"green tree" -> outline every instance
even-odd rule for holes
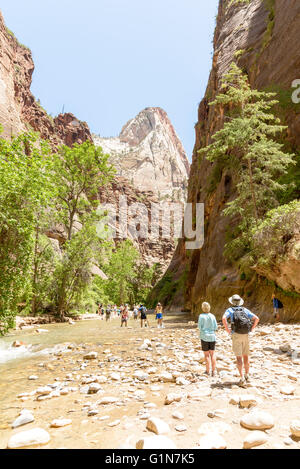
[[[105,271],[108,277],[108,281],[105,282],[106,287],[105,289],[107,297],[115,304],[131,303],[133,299],[133,294],[132,283],[137,276],[136,269],[136,265],[140,257],[139,253],[130,240],[122,241],[111,254],[109,263]]]
[[[86,142],[81,145],[76,144],[71,148],[63,146],[54,158],[53,173],[58,189],[58,194],[55,205],[57,212],[56,221],[63,225],[66,233],[66,243],[62,245],[63,256],[54,273],[54,290],[53,307],[61,318],[77,305],[77,309],[92,281],[91,270],[93,263],[97,263],[97,258],[101,250],[101,242],[97,236],[96,227],[101,218],[97,213],[96,209],[99,203],[97,197],[100,186],[110,182],[115,172],[114,168],[108,162],[109,155],[104,154],[100,147],[95,147],[91,142]]]
[[[204,154],[210,162],[226,161],[226,165],[232,172],[237,192],[235,199],[227,204],[224,214],[240,221],[234,239],[228,243],[225,251],[228,256],[237,259],[249,248],[250,232],[253,226],[257,226],[267,211],[278,205],[277,195],[279,191],[284,190],[286,186],[279,182],[279,177],[286,173],[290,165],[294,163],[293,155],[283,152],[282,145],[273,139],[287,127],[280,125],[280,120],[269,111],[277,102],[274,98],[276,94],[251,89],[247,76],[233,63],[228,73],[223,78],[221,87],[222,91],[210,105],[216,107],[225,122],[223,127],[213,135],[211,144],[199,151],[200,154]]]
[[[34,249],[35,229],[38,223],[39,214],[43,207],[47,205],[53,194],[54,189],[50,173],[50,150],[46,142],[38,142],[36,134],[31,133],[21,135],[9,141],[0,138],[0,268],[1,272],[0,281],[0,319],[1,325],[0,332],[4,332],[13,325],[14,317],[18,310],[17,305],[21,298],[29,294],[31,269]]]

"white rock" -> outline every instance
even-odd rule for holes
[[[263,411],[255,410],[247,414],[241,419],[240,423],[242,427],[252,430],[265,430],[270,429],[274,427],[274,419],[271,414],[268,413]]]
[[[38,378],[38,376],[34,375],[32,375],[27,378],[30,380],[37,380]]]
[[[50,440],[50,436],[48,432],[40,428],[35,428],[30,430],[17,433],[10,438],[7,447],[8,449],[12,449],[28,447],[33,446],[43,445],[47,444]]]
[[[227,448],[227,444],[223,437],[218,433],[214,432],[215,433],[211,432],[201,438],[199,442],[199,445],[201,449],[225,449]]]
[[[257,405],[257,401],[255,396],[251,394],[246,395],[246,394],[240,396],[239,404],[241,408],[248,408],[253,407]]]
[[[115,403],[119,401],[119,399],[115,397],[102,397],[97,403],[101,405],[111,404]]]
[[[292,420],[290,427],[291,433],[294,437],[299,438],[300,438],[300,420],[294,420],[293,422]]]
[[[150,431],[151,431],[157,434],[158,435],[165,434],[170,432],[170,428],[168,424],[162,420],[158,418],[152,417],[147,422],[146,428]]]
[[[120,424],[120,420],[116,420],[108,424],[109,427],[114,427]]]
[[[208,388],[204,387],[206,388],[201,388],[197,390],[190,392],[187,397],[194,400],[201,400],[206,397],[210,397],[212,393],[212,389],[210,388]]]
[[[34,417],[30,412],[26,410],[27,411],[22,411],[21,415],[13,422],[12,427],[12,428],[16,428],[26,424],[30,423],[34,421]]]
[[[98,353],[96,352],[89,352],[88,354],[84,355],[83,359],[84,358],[86,360],[90,360],[97,359],[98,355]]]
[[[184,378],[182,377],[178,377],[176,380],[176,384],[179,385],[183,386],[186,385],[190,384],[190,382]]]
[[[251,449],[251,448],[265,444],[268,441],[268,437],[264,432],[260,431],[252,431],[254,432],[249,433],[244,440],[243,444],[243,448],[246,449]]]
[[[221,422],[217,421],[219,422],[207,422],[202,424],[198,430],[199,435],[205,435],[209,433],[218,433],[219,435],[223,435],[228,432],[232,432],[232,427],[225,422]]]
[[[280,393],[286,395],[293,395],[295,391],[295,387],[291,385],[287,385],[280,388]]]
[[[107,382],[108,378],[105,376],[97,376],[97,377],[96,379],[99,384],[102,384]]]
[[[101,385],[97,383],[94,383],[90,385],[88,389],[88,394],[94,394],[98,393],[102,389]]]
[[[120,381],[121,377],[122,376],[118,373],[115,373],[115,372],[110,375],[110,376],[112,380],[116,381]]]
[[[143,381],[149,379],[149,374],[146,373],[140,370],[138,370],[134,372],[133,377],[134,378],[140,380],[138,381]]]
[[[164,372],[160,374],[159,377],[160,380],[166,383],[169,382],[175,382],[175,380],[172,374],[168,372]]]
[[[175,430],[179,432],[183,432],[187,431],[187,429],[186,425],[182,425],[184,424],[175,426]]]
[[[40,396],[45,396],[50,394],[52,390],[50,387],[46,386],[42,387],[40,387],[36,390],[36,394],[38,394]]]
[[[174,402],[180,402],[182,398],[182,396],[178,394],[170,393],[165,397],[165,401],[164,403],[165,405],[169,405]]]
[[[136,445],[136,449],[177,449],[177,448],[174,442],[170,439],[165,436],[154,436],[150,437],[145,437],[137,442]]]
[[[73,423],[71,419],[56,419],[52,421],[50,426],[52,427],[50,428],[59,428],[67,426]]]
[[[179,420],[184,420],[184,415],[180,412],[179,411],[175,411],[172,415],[173,418]]]

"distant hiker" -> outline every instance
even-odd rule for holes
[[[249,333],[253,331],[259,322],[259,318],[254,314],[245,308],[243,307],[244,301],[239,295],[233,295],[229,300],[230,304],[233,305],[231,308],[227,309],[223,317],[223,323],[226,330],[232,337],[233,351],[237,359],[237,367],[241,378],[239,384],[240,386],[244,386],[249,380],[249,356],[250,352],[249,347]],[[229,329],[227,320],[230,318],[231,330]],[[245,371],[245,377],[243,377],[243,364]]]
[[[161,303],[158,303],[155,310],[157,323],[158,323],[158,328],[163,328],[163,309]]]
[[[283,304],[276,296],[274,292],[272,296],[273,308],[273,314],[274,318],[278,321],[280,321],[280,314],[279,310],[283,308]]]
[[[210,304],[206,302],[202,303],[202,308],[203,314],[199,315],[198,323],[198,327],[200,332],[200,336],[202,348],[205,356],[206,370],[206,375],[210,375],[210,364],[211,362],[212,375],[214,378],[216,367],[215,349],[216,341],[216,335],[215,333],[218,328],[217,322],[215,316],[210,312],[211,308]]]
[[[111,311],[112,313],[111,308],[111,307],[109,304],[106,309],[106,322],[110,321],[111,319]]]
[[[134,306],[133,313],[134,320],[137,320],[138,318],[138,312],[139,314],[138,307],[136,306]]]
[[[97,314],[101,316],[102,304],[99,303],[97,311]]]
[[[149,323],[147,317],[147,311],[146,307],[142,304],[140,304],[139,312],[140,314],[141,324],[141,328],[146,327],[147,324],[149,328]]]
[[[126,328],[127,327],[129,316],[129,314],[128,307],[125,307],[122,312],[121,317],[121,326],[122,328],[125,323]]]

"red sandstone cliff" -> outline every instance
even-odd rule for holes
[[[6,28],[2,14],[0,13],[0,121],[3,128],[3,136],[6,138],[24,131],[28,130],[29,126],[35,131],[39,132],[43,139],[48,139],[55,146],[63,143],[71,146],[74,142],[81,143],[87,140],[92,140],[90,132],[87,124],[83,123],[71,114],[60,115],[53,120],[35,99],[30,90],[34,68],[31,51],[26,47],[20,44],[13,34]]]
[[[273,287],[267,285],[266,278],[274,281],[274,272],[264,272],[264,276],[260,275],[254,276],[251,282],[241,279],[238,270],[228,263],[223,255],[227,229],[230,221],[223,216],[222,212],[228,202],[233,199],[235,190],[230,172],[224,168],[213,188],[208,187],[214,166],[204,158],[200,163],[197,151],[210,143],[212,135],[223,125],[222,116],[217,114],[214,108],[208,106],[218,92],[221,78],[234,60],[248,74],[252,86],[260,89],[269,88],[279,92],[282,100],[282,96],[287,97],[287,102],[281,102],[279,106],[280,117],[289,128],[284,138],[292,151],[299,154],[300,138],[300,106],[292,105],[291,98],[292,92],[291,83],[300,76],[300,2],[296,0],[252,0],[248,2],[234,2],[230,7],[228,0],[220,0],[217,22],[214,39],[214,49],[213,64],[205,96],[199,106],[198,121],[195,128],[196,138],[188,190],[188,202],[201,202],[205,204],[205,243],[201,250],[186,252],[184,242],[179,243],[166,277],[179,284],[180,288],[168,298],[169,303],[174,307],[192,310],[196,315],[199,311],[202,301],[207,300],[212,303],[214,310],[219,316],[227,304],[227,298],[235,292],[245,296],[247,304],[266,318],[273,308],[270,299]],[[290,285],[292,295],[282,293],[282,298],[286,308],[286,319],[300,319],[300,301],[294,293],[300,293],[295,289],[296,282],[286,278],[276,283],[283,286]],[[291,267],[295,261],[294,257],[289,269],[285,268],[284,275],[295,276],[299,270],[300,257],[296,269]],[[297,226],[290,234],[289,243],[299,244],[299,232]],[[275,282],[282,277],[282,272],[280,277],[275,275]],[[292,250],[290,245],[286,252]]]

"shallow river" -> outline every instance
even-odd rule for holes
[[[67,349],[69,344],[78,345],[80,349],[92,349],[103,350],[102,346],[109,348],[115,353],[122,357],[122,362],[126,364],[126,357],[133,356],[139,345],[137,340],[143,340],[147,337],[167,331],[173,334],[177,328],[189,329],[188,323],[189,317],[183,314],[178,315],[170,315],[165,318],[165,330],[157,330],[154,316],[149,316],[151,328],[140,329],[140,321],[130,320],[128,330],[121,328],[119,319],[114,319],[110,322],[95,320],[88,320],[78,321],[74,325],[66,324],[49,324],[40,326],[40,330],[46,328],[47,332],[36,333],[37,328],[15,332],[0,339],[0,448],[5,447],[8,436],[11,432],[11,424],[22,408],[28,408],[34,411],[35,415],[39,410],[41,426],[44,427],[44,421],[47,417],[47,411],[57,417],[56,413],[66,417],[64,407],[67,403],[70,408],[76,395],[71,394],[65,398],[51,400],[41,404],[30,401],[20,402],[16,397],[21,393],[30,392],[38,386],[53,383],[54,377],[61,380],[69,372],[76,369],[76,360],[82,357],[82,352]],[[72,447],[83,447],[82,432],[76,427],[74,423],[71,435]],[[119,418],[122,414],[122,410],[117,408],[115,412],[111,412],[111,417]],[[13,348],[12,343],[16,340],[21,341],[26,345],[18,348]],[[135,405],[131,409],[127,409],[127,414],[135,415],[139,406]],[[59,447],[62,441],[58,438],[53,441],[54,447]],[[31,375],[38,375],[38,381],[32,381],[27,378]],[[115,393],[117,392],[113,385],[110,392]],[[83,416],[78,415],[78,425]],[[72,414],[71,418],[77,420],[76,415]],[[110,445],[104,438],[103,444]],[[37,425],[40,419],[35,419]],[[27,429],[21,427],[18,431]],[[57,436],[61,432],[57,431]]]

